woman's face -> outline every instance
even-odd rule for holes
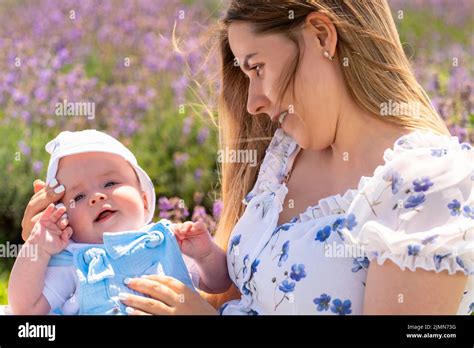
[[[319,150],[324,149],[331,145],[335,136],[337,122],[344,84],[341,72],[335,59],[331,61],[323,55],[325,50],[329,49],[330,53],[334,54],[336,37],[335,32],[326,36],[319,25],[314,25],[307,20],[302,30],[302,35],[300,39],[301,55],[300,64],[295,77],[295,99],[293,97],[291,84],[279,105],[278,98],[283,82],[284,75],[297,53],[296,45],[285,36],[281,34],[256,35],[252,30],[252,24],[242,21],[237,21],[230,24],[228,31],[229,43],[234,56],[238,59],[240,67],[249,79],[249,84],[247,108],[249,113],[254,115],[265,114],[277,122],[279,113],[289,110],[289,114],[285,117],[281,126],[285,132],[292,136],[302,148]]]

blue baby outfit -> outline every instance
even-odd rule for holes
[[[77,249],[72,252],[65,250],[51,258],[48,266],[69,266],[74,265],[79,282],[77,295],[79,307],[79,314],[111,314],[115,315],[126,314],[124,305],[119,301],[118,294],[124,292],[145,296],[131,289],[124,284],[124,279],[153,274],[164,274],[178,279],[188,287],[194,289],[192,282],[175,238],[170,229],[171,223],[163,219],[157,223],[146,226],[146,231],[131,231],[108,233],[103,234],[104,244],[97,244]]]

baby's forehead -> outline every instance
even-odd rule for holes
[[[57,177],[65,175],[74,179],[84,179],[101,176],[105,176],[113,174],[119,174],[123,176],[137,176],[131,164],[122,157],[114,154],[102,152],[92,152],[90,153],[83,153],[66,156],[60,159],[58,165]]]
[[[63,157],[59,160],[59,167],[64,166],[70,166],[74,164],[82,165],[83,164],[93,164],[97,165],[100,164],[104,164],[104,166],[108,166],[121,167],[126,168],[128,162],[121,156],[112,153],[102,152],[88,152],[84,153],[73,154]]]

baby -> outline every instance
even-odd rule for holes
[[[193,280],[197,287],[211,293],[224,292],[230,285],[224,252],[214,244],[203,222],[179,224],[172,224],[167,220],[151,223],[155,207],[155,195],[153,183],[137,163],[135,156],[120,142],[104,133],[92,130],[78,132],[63,132],[45,146],[51,155],[46,182],[52,187],[62,183],[57,188],[66,190],[60,204],[48,206],[34,227],[23,247],[35,247],[37,258],[18,257],[12,270],[8,288],[10,310],[15,314],[47,314],[51,312],[66,314],[125,314],[125,307],[119,300],[119,292],[136,293],[123,283],[126,278],[159,273],[174,277],[193,289],[189,271],[184,262],[181,251],[194,261],[190,268],[194,268]]]

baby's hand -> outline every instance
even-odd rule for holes
[[[174,232],[180,246],[182,252],[186,255],[192,258],[197,262],[201,261],[209,255],[210,255],[213,250],[213,241],[205,223],[201,220],[194,223],[189,221],[184,223],[174,225]]]
[[[50,204],[45,210],[41,217],[35,224],[28,240],[32,243],[36,244],[45,252],[51,256],[60,252],[65,249],[71,236],[73,231],[71,227],[67,225],[67,220],[61,218],[67,209],[63,206],[55,208],[54,204]]]

